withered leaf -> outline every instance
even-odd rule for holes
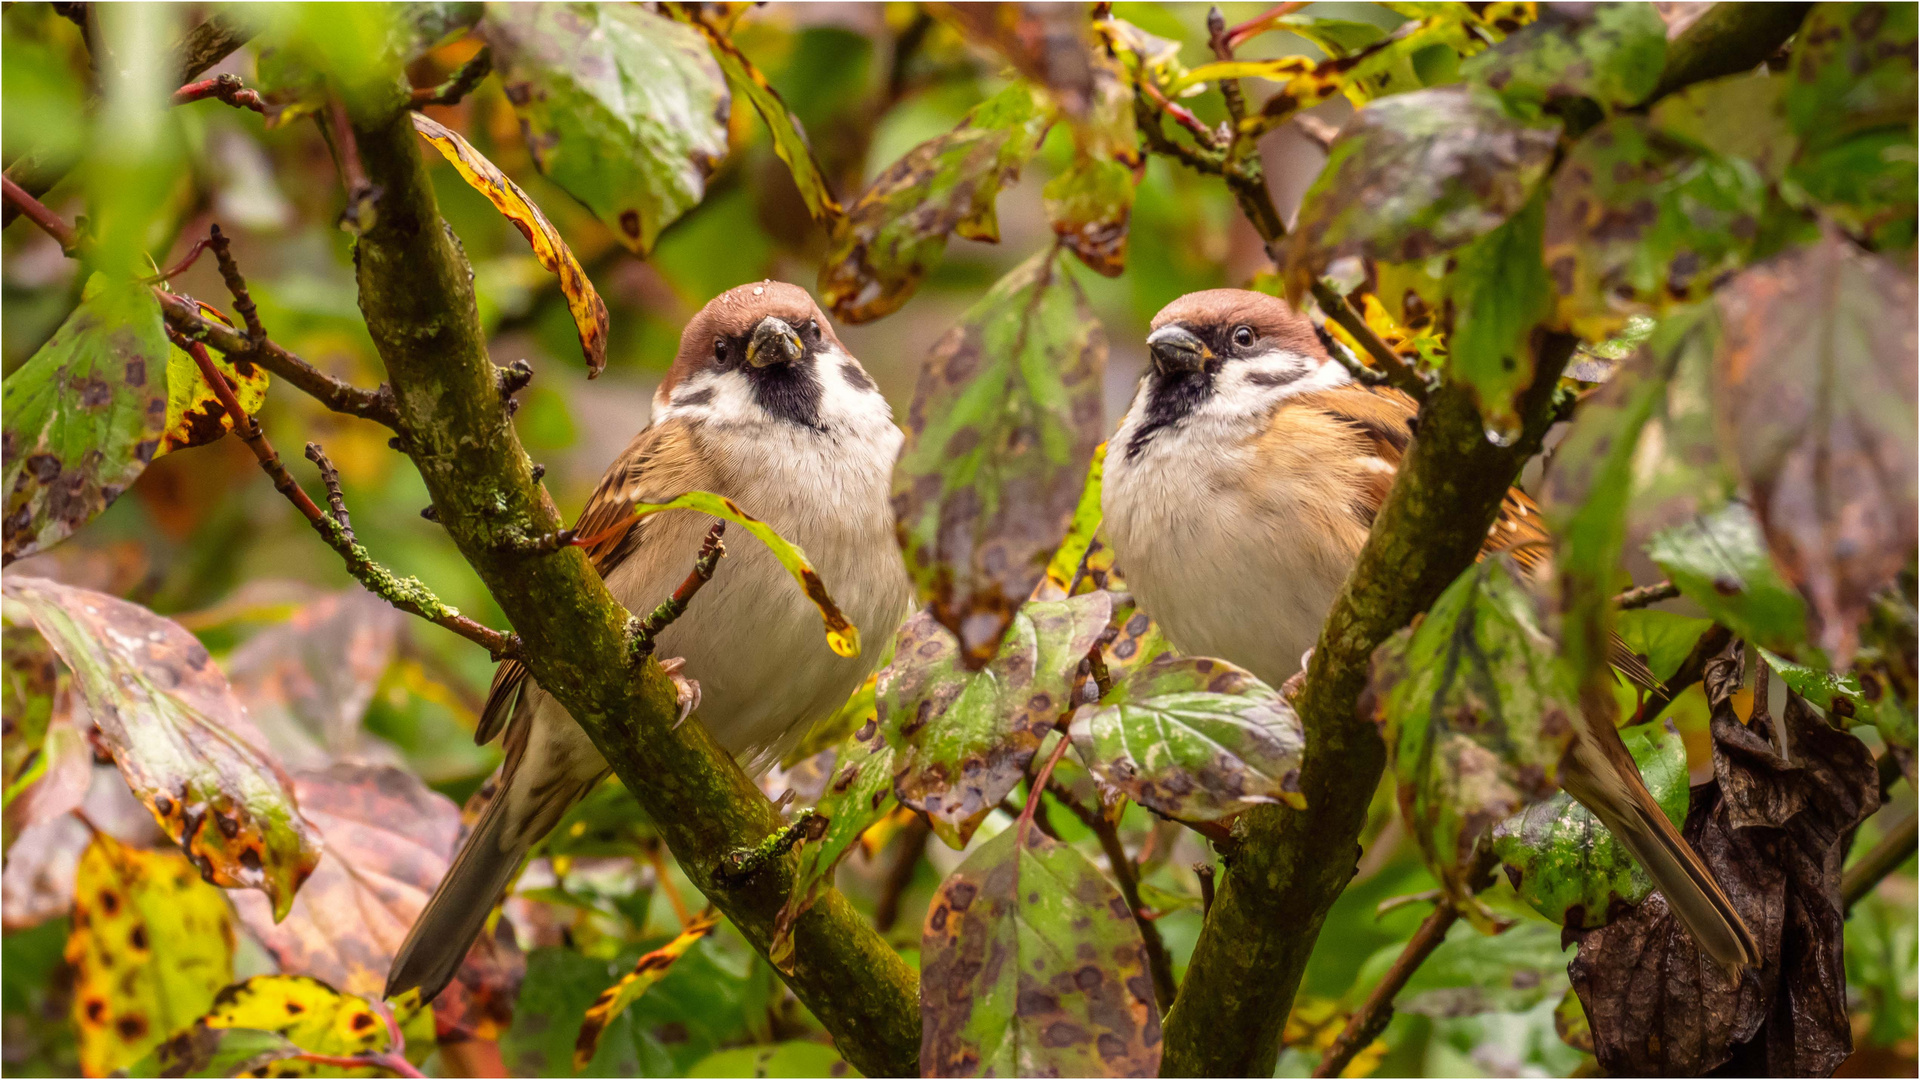
[[[156,457],[177,450],[210,443],[232,429],[233,420],[191,355],[170,343],[167,354],[167,408],[166,425]],[[233,358],[209,349],[209,358],[229,383],[237,401],[251,416],[263,406],[270,379],[267,370],[243,357]],[[229,321],[215,309],[201,303],[202,312],[223,322]]]
[[[15,840],[27,829],[67,813],[83,801],[92,777],[92,750],[72,717],[70,680],[51,648],[30,622],[6,619],[0,627],[0,644],[4,644],[0,698],[4,703],[4,769],[0,774],[4,787],[4,850],[10,854]]]
[[[894,511],[910,575],[938,621],[960,637],[964,664],[977,671],[992,656],[1018,605],[1030,595],[1072,519],[1088,463],[1103,431],[1101,382],[1107,355],[1106,337],[1062,256],[1050,248],[1005,275],[937,344],[923,367],[907,420],[908,440],[894,471]]]
[[[1029,602],[1020,609],[1010,633],[986,669],[972,674],[961,665],[956,639],[924,612],[915,615],[899,632],[893,664],[882,675],[878,689],[878,723],[888,743],[894,747],[894,792],[903,804],[926,813],[937,836],[956,849],[963,847],[983,819],[1020,782],[1031,759],[1063,713],[1071,709],[1078,668],[1106,626],[1110,613],[1110,595],[1099,591],[1057,602]]]
[[[1023,76],[1047,89],[1069,117],[1085,117],[1094,106],[1096,93],[1089,21],[1084,7],[1074,4],[1021,2],[992,4],[944,3],[928,5],[935,15],[959,31],[965,38],[998,54]]]
[[[716,910],[708,908],[688,922],[681,932],[666,944],[641,956],[633,969],[597,997],[585,1012],[574,1050],[573,1066],[576,1071],[585,1069],[595,1056],[601,1036],[611,1022],[664,977],[674,962],[695,944],[713,933],[720,921]]]
[[[921,1067],[923,1076],[1156,1076],[1161,1055],[1160,1020],[1140,932],[1126,902],[1082,854],[1018,824],[1002,831],[969,856],[940,887],[923,926],[921,997],[923,1024]]]
[[[1915,326],[1920,314],[1913,274],[1887,259],[1862,252],[1841,235],[1829,231],[1817,244],[1793,250],[1743,272],[1718,294],[1724,327],[1717,356],[1714,400],[1720,426],[1753,493],[1755,510],[1775,559],[1811,604],[1816,639],[1839,667],[1848,664],[1869,599],[1911,559],[1920,536],[1916,529],[1916,429],[1916,370],[1920,362]]]
[[[275,915],[284,916],[321,855],[319,837],[300,815],[289,781],[263,745],[217,665],[190,632],[136,604],[43,579],[13,575],[0,582],[7,599],[22,606],[73,673],[75,686],[129,785],[210,882],[223,887],[259,889],[272,898]]]

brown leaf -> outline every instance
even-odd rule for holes
[[[372,749],[360,722],[395,654],[404,615],[378,597],[356,587],[315,600],[293,613],[285,622],[258,633],[228,657],[226,665],[232,688],[281,760],[290,768],[320,768],[340,757],[357,755]]]
[[[1877,772],[1871,752],[1852,735],[1833,729],[1797,695],[1790,695],[1779,724],[1762,714],[1752,726],[1741,721],[1731,702],[1740,685],[1742,655],[1737,642],[1708,664],[1705,683],[1712,710],[1715,780],[1696,789],[1684,833],[1729,896],[1761,946],[1762,964],[1734,982],[1699,950],[1658,893],[1602,929],[1572,934],[1581,947],[1568,971],[1591,1022],[1595,1052],[1606,1072],[1624,1074],[1697,1074],[1725,1066],[1732,1075],[1828,1075],[1852,1050],[1846,998],[1840,875],[1852,830],[1879,805]]]
[[[1723,441],[1730,444],[1754,496],[1755,508],[1777,561],[1810,601],[1817,624],[1816,639],[1839,667],[1848,663],[1871,596],[1902,568],[1920,542],[1916,501],[1916,321],[1920,319],[1913,273],[1882,257],[1865,253],[1833,231],[1818,243],[1789,252],[1745,271],[1718,293],[1724,328],[1716,360],[1715,401]]]

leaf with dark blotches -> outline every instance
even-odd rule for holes
[[[1125,900],[1084,856],[1031,828],[1015,825],[1002,831],[970,855],[939,888],[923,928],[921,994],[922,1023],[921,1069],[924,1076],[1157,1076],[1162,1047],[1159,1016],[1140,932]]]
[[[128,1076],[151,1077],[222,1078],[245,1076],[288,1075],[286,1069],[268,1070],[267,1066],[299,1054],[301,1049],[278,1033],[242,1028],[211,1028],[195,1024],[172,1036],[126,1070]]]
[[[1541,627],[1535,601],[1515,579],[1505,559],[1489,559],[1467,570],[1443,593],[1417,627],[1397,633],[1375,650],[1368,696],[1385,740],[1403,818],[1419,844],[1424,860],[1451,896],[1472,916],[1476,854],[1493,825],[1527,804],[1553,795],[1561,756],[1574,735],[1578,683]]]
[[[1610,110],[1637,104],[1651,94],[1659,82],[1666,57],[1666,27],[1658,13],[1646,3],[1571,3],[1542,5],[1537,21],[1485,52],[1462,63],[1461,74],[1466,79],[1488,85],[1518,107],[1536,110],[1559,98],[1587,98]]]
[[[257,976],[223,988],[207,1010],[183,1034],[191,1039],[212,1041],[206,1033],[243,1030],[279,1035],[298,1052],[337,1056],[387,1052],[394,1048],[388,1026],[366,998],[341,992],[322,981],[304,976],[282,974]],[[263,1076],[320,1076],[315,1063],[287,1062],[269,1065]],[[408,1021],[425,1016],[402,1005],[394,1010],[407,1035],[418,1037],[420,1025]],[[408,1053],[423,1058],[430,1046],[408,1046]]]
[[[0,478],[6,493],[0,556],[8,562],[55,545],[109,506],[142,472],[158,451],[167,420],[167,341],[157,301],[145,286],[109,285],[96,274],[80,304],[45,344],[0,384],[0,442],[5,443]]]
[[[483,30],[493,48],[505,91],[519,118],[528,148],[539,171],[589,208],[634,254],[647,255],[661,231],[702,200],[708,177],[727,154],[730,99],[726,81],[698,32],[638,6],[563,3],[530,5],[499,4],[488,7]]]
[[[1712,381],[1713,354],[1720,324],[1711,301],[1674,311],[1661,319],[1645,343],[1659,369],[1666,373],[1667,387],[1656,400],[1635,449],[1632,496],[1628,504],[1625,544],[1640,549],[1660,530],[1688,524],[1725,506],[1738,493],[1738,478],[1722,452],[1715,429]]]
[[[595,1056],[601,1036],[609,1024],[665,976],[675,961],[701,940],[713,933],[719,922],[718,912],[710,907],[689,921],[678,935],[664,945],[641,956],[631,971],[597,997],[585,1012],[575,1046],[573,1065],[575,1072],[586,1068]]]
[[[1779,724],[1762,715],[1750,726],[1734,711],[1733,696],[1740,688],[1742,659],[1737,641],[1706,667],[1705,687],[1712,712],[1714,780],[1695,790],[1683,835],[1726,892],[1759,944],[1762,963],[1736,980],[1703,955],[1658,892],[1602,929],[1576,933],[1580,953],[1568,969],[1591,1024],[1592,1038],[1601,1069],[1616,1075],[1696,1075],[1718,1069],[1729,1075],[1828,1075],[1852,1050],[1843,955],[1844,914],[1839,890],[1841,869],[1854,828],[1879,805],[1879,786],[1873,755],[1856,737],[1834,729],[1796,695],[1789,695]]]
[[[459,134],[416,111],[410,114],[414,128],[453,166],[462,179],[482,195],[525,236],[540,264],[556,277],[572,317],[591,379],[605,368],[608,328],[608,311],[582,266],[549,220],[525,192]]]
[[[257,633],[227,657],[225,666],[231,686],[276,757],[288,768],[322,768],[336,757],[355,758],[375,748],[361,721],[397,651],[405,614],[358,586],[320,598],[297,609],[286,621]]]
[[[1388,263],[1413,263],[1446,252],[1494,230],[1523,207],[1549,165],[1559,134],[1559,122],[1533,127],[1512,118],[1493,99],[1459,86],[1403,94],[1374,101],[1349,120],[1332,146],[1328,162],[1304,198],[1288,249],[1286,272],[1289,294],[1303,294],[1315,276],[1341,257],[1358,255]]]
[[[15,841],[26,829],[66,814],[83,801],[92,780],[92,750],[72,717],[70,678],[47,643],[30,622],[0,621],[0,670],[5,680],[0,686],[0,700],[4,705],[4,767],[0,772],[4,795],[4,849],[10,854]]]
[[[1870,597],[1911,559],[1920,535],[1916,530],[1920,413],[1916,413],[1916,326],[1920,313],[1913,273],[1889,260],[1862,252],[1838,233],[1830,232],[1816,245],[1795,249],[1744,272],[1718,294],[1724,327],[1716,364],[1715,406],[1775,559],[1810,603],[1816,640],[1840,666],[1848,663]]]
[[[232,979],[233,939],[230,914],[221,892],[205,883],[178,850],[137,850],[100,832],[81,857],[75,888],[73,923],[64,956],[74,970],[73,1019],[78,1032],[80,1063],[86,1076],[103,1076],[132,1064],[171,1033],[191,1023]]]
[[[1652,127],[1727,157],[1744,159],[1770,180],[1777,180],[1786,172],[1801,144],[1785,116],[1784,101],[1789,80],[1782,77],[1743,73],[1691,85],[1658,101],[1648,113]]]
[[[73,674],[74,684],[127,782],[174,841],[181,845],[209,882],[228,888],[258,888],[272,899],[276,915],[285,916],[298,889],[320,860],[319,837],[299,812],[287,776],[270,756],[221,672],[198,641],[182,627],[135,604],[43,579],[12,575],[0,582],[0,590],[32,619]]]
[[[961,663],[956,639],[924,612],[915,615],[898,633],[894,664],[882,675],[878,689],[878,725],[894,751],[894,792],[902,803],[926,814],[937,836],[956,849],[963,848],[979,824],[1023,778],[1028,764],[1064,712],[1069,712],[1080,665],[1106,627],[1112,609],[1109,593],[1096,592],[1060,601],[1027,603],[1021,608],[1005,641],[984,671],[968,672]]]
[[[212,442],[232,429],[233,420],[191,355],[170,343],[166,370],[167,384],[167,414],[165,430],[155,456]],[[270,379],[267,370],[244,357],[232,358],[209,348],[209,357],[229,384],[239,405],[250,415],[255,415],[264,403]],[[205,305],[200,305],[204,314],[226,323],[225,316]]]
[[[894,751],[879,728],[877,715],[839,744],[826,789],[814,809],[826,825],[823,834],[803,846],[799,867],[786,902],[776,918],[773,937],[768,947],[768,960],[781,970],[792,974],[793,956],[792,929],[799,918],[832,886],[835,870],[869,829],[897,806],[893,783]]]
[[[1912,5],[1864,3],[1834,3],[1815,6],[1797,34],[1787,72],[1791,82],[1786,101],[1787,115],[1800,135],[1815,143],[1834,143],[1874,128],[1909,126],[1915,121],[1914,103],[1920,84],[1916,61],[1916,42],[1920,40],[1920,22]]]
[[[1653,882],[1624,847],[1591,812],[1562,791],[1495,825],[1494,850],[1518,896],[1551,922],[1575,929],[1603,926],[1618,906],[1638,904],[1653,888]],[[1664,726],[1645,725],[1620,732],[1650,793],[1676,827],[1684,821],[1688,800],[1688,778],[1685,743],[1669,721]]]
[[[383,992],[390,966],[410,927],[445,874],[461,837],[460,808],[408,773],[392,766],[344,764],[294,774],[294,788],[302,811],[325,843],[320,860],[284,918],[276,923],[268,903],[247,893],[232,898],[243,928],[275,959],[282,973],[313,976],[346,993],[378,998]],[[507,1023],[523,962],[517,950],[484,934],[456,975],[455,983],[433,1003],[444,1025],[489,1038]]]
[[[1658,129],[1644,116],[1620,115],[1589,131],[1569,152],[1551,180],[1544,232],[1544,256],[1558,295],[1558,314],[1580,337],[1603,338],[1623,327],[1631,314],[1653,314],[1706,297],[1721,278],[1745,264],[1755,242],[1766,195],[1765,181],[1749,162],[1712,153]]]
[[[1179,821],[1213,821],[1239,813],[1256,804],[1283,802],[1297,809],[1305,806],[1298,784],[1305,739],[1297,714],[1277,692],[1233,664],[1206,658],[1177,658],[1165,654],[1117,683],[1099,703],[1079,707],[1069,731],[1079,755],[1104,782],[1160,814]]]
[[[1784,580],[1768,552],[1754,513],[1745,504],[1734,502],[1713,513],[1663,530],[1652,538],[1645,551],[1686,597],[1701,605],[1710,616],[1746,639],[1788,655],[1796,654],[1806,637],[1806,608],[1797,592]]]
[[[1086,117],[1094,107],[1097,93],[1090,25],[1086,7],[1072,4],[1021,2],[992,4],[942,3],[928,5],[931,11],[970,41],[1004,58],[1021,75],[1046,89],[1069,117]]]
[[[1064,245],[1093,270],[1107,277],[1118,276],[1125,268],[1128,232],[1135,187],[1135,172],[1120,161],[1080,155],[1071,167],[1050,181],[1043,190],[1043,205],[1052,229]]]
[[[1541,256],[1542,201],[1537,193],[1523,209],[1499,227],[1456,251],[1457,270],[1446,278],[1452,329],[1447,334],[1447,373],[1472,389],[1487,428],[1508,441],[1518,436],[1522,424],[1516,401],[1533,380],[1533,333],[1536,325],[1552,313],[1552,291]]]
[[[1025,82],[1017,82],[972,110],[955,129],[923,142],[881,172],[837,222],[819,277],[819,293],[835,315],[854,323],[871,321],[895,311],[909,299],[943,253],[950,234],[997,243],[999,235],[995,204],[1001,188],[1014,181],[1035,150],[1053,114]]]
[[[992,656],[1017,607],[1030,595],[1072,519],[1089,460],[1101,439],[1106,336],[1058,249],[1049,249],[1029,259],[1000,280],[935,346],[923,367],[907,420],[907,443],[895,467],[893,506],[909,572],[939,622],[960,636],[966,666],[977,670]]]

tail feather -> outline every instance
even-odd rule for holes
[[[1646,789],[1622,744],[1617,755],[1607,754],[1592,735],[1582,735],[1562,768],[1562,783],[1568,793],[1595,814],[1647,872],[1677,918],[1685,925],[1700,948],[1730,973],[1761,963],[1758,945],[1732,902]],[[1611,734],[1617,744],[1619,735],[1610,729],[1597,738]]]

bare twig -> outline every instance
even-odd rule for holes
[[[353,128],[344,103],[339,97],[335,96],[329,100],[327,109],[317,118],[334,154],[348,202],[340,217],[340,223],[357,233],[363,233],[373,228],[378,194],[365,169]]]
[[[1055,767],[1063,756],[1070,741],[1062,731],[1055,747],[1030,785],[1026,804],[1016,823],[1020,845],[1024,846],[1026,835],[1042,800],[1041,795],[1045,789]]]
[[[1843,873],[1841,884],[1843,911],[1850,911],[1853,906],[1876,887],[1879,882],[1914,856],[1920,837],[1920,820],[1914,811],[1910,811],[1897,823],[1863,856]]]
[[[305,448],[305,457],[316,465],[328,494],[329,510],[348,544],[355,542],[348,512],[346,508],[338,472],[319,444],[310,441]]]
[[[158,292],[167,325],[186,339],[202,342],[233,358],[256,362],[335,412],[361,417],[397,430],[398,421],[390,391],[384,385],[378,390],[365,390],[324,372],[270,340],[254,341],[234,328],[204,316],[196,304],[180,295]]]
[[[694,596],[714,574],[718,561],[725,553],[723,538],[726,522],[716,520],[708,531],[693,568],[670,598],[658,605],[635,630],[631,651],[636,658],[651,655],[656,645],[656,637],[683,613]]]
[[[1202,862],[1193,864],[1192,869],[1198,879],[1201,892],[1201,904],[1203,920],[1211,911],[1215,895],[1215,868],[1211,863]]]
[[[492,71],[493,61],[490,46],[483,46],[478,52],[453,73],[446,81],[435,87],[413,89],[409,107],[419,109],[430,105],[449,106],[459,103]]]
[[[1201,121],[1188,109],[1168,99],[1160,89],[1149,79],[1142,78],[1137,84],[1155,106],[1190,132],[1199,144],[1209,150],[1217,152],[1221,149],[1216,132]]]
[[[1675,598],[1680,595],[1680,590],[1669,581],[1662,581],[1651,585],[1629,589],[1615,596],[1615,605],[1620,610],[1629,610],[1647,607],[1652,604]]]
[[[1237,25],[1226,31],[1225,40],[1229,47],[1236,49],[1247,40],[1270,28],[1281,18],[1306,6],[1305,0],[1290,0],[1290,2],[1280,4],[1252,19]]]
[[[4,195],[7,206],[16,213],[24,213],[34,225],[57,241],[64,253],[71,257],[75,255],[77,249],[75,231],[60,218],[10,177],[0,177],[0,190]]]
[[[1431,384],[1379,337],[1347,300],[1322,280],[1315,278],[1312,287],[1312,294],[1325,314],[1363,346],[1388,383],[1420,401],[1424,401]]]
[[[1315,1077],[1338,1077],[1355,1055],[1374,1041],[1385,1028],[1393,1015],[1393,1000],[1417,969],[1445,939],[1448,931],[1458,917],[1458,911],[1450,902],[1441,901],[1420,926],[1387,973],[1348,1023],[1311,1074]]]
[[[1209,43],[1217,59],[1224,62],[1233,60],[1235,45],[1230,39],[1224,19],[1218,7],[1209,7],[1207,22],[1209,34]],[[1235,142],[1239,140],[1239,125],[1245,113],[1245,104],[1238,79],[1220,79],[1219,84],[1235,135]]]
[[[250,340],[255,343],[265,343],[267,336],[244,280],[231,253],[231,241],[222,231],[217,223],[212,223],[206,244],[213,249],[220,273],[234,300],[234,308],[241,316]]]
[[[239,75],[224,73],[213,78],[189,83],[176,90],[171,97],[170,103],[176,106],[210,98],[219,100],[233,107],[247,109],[264,114],[265,108],[264,103],[257,92],[247,88]]]

